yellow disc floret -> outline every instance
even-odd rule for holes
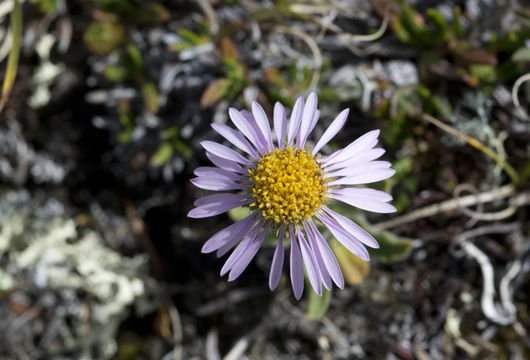
[[[313,157],[304,150],[288,147],[281,150],[277,149],[261,158],[257,164],[256,168],[247,170],[252,184],[252,193],[254,201],[250,206],[261,211],[262,216],[277,223],[290,224],[309,218],[320,208],[325,194],[325,184],[320,167]]]

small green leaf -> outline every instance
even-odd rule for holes
[[[480,64],[470,65],[470,73],[484,83],[491,83],[495,82],[496,78],[496,72],[495,67],[491,65]]]
[[[127,78],[128,74],[127,69],[121,66],[115,65],[110,65],[106,66],[103,73],[105,77],[106,78],[111,81],[116,82],[121,82],[125,80]]]
[[[379,249],[370,250],[370,255],[384,263],[391,263],[400,261],[406,258],[410,253],[412,249],[412,240],[408,238],[400,237],[389,231],[383,231],[375,232],[368,228],[367,229],[374,237],[380,245]]]
[[[159,109],[159,94],[155,84],[152,82],[148,82],[143,84],[142,89],[142,94],[144,102],[146,107],[151,113],[156,114]]]
[[[133,129],[126,129],[122,131],[117,135],[117,137],[118,141],[124,144],[127,144],[131,142],[132,141]]]
[[[231,82],[227,79],[219,79],[211,83],[209,87],[205,91],[202,95],[200,103],[202,108],[207,108],[213,105],[222,99],[227,95],[229,91],[231,86]]]
[[[308,301],[307,306],[306,316],[308,320],[317,320],[323,317],[326,313],[329,307],[332,291],[324,288],[322,292],[322,296],[318,296],[312,289],[308,290],[310,292]]]
[[[161,144],[155,153],[151,158],[150,163],[152,167],[159,167],[163,165],[168,162],[171,158],[173,154],[173,148],[171,144],[167,142]]]
[[[127,47],[127,51],[136,69],[140,69],[143,65],[143,59],[140,51],[136,45],[131,43]]]
[[[370,272],[370,263],[360,259],[360,258],[353,254],[337,241],[333,239],[330,243],[332,249],[342,270],[345,282],[350,285],[360,284],[364,279]]]
[[[103,55],[110,53],[114,49],[124,40],[124,29],[120,24],[110,21],[97,21],[91,23],[87,28],[84,34],[84,40],[87,47],[91,52]]]
[[[247,207],[238,207],[231,209],[228,213],[229,217],[235,222],[242,220],[252,213],[252,211]]]
[[[529,47],[525,47],[519,49],[514,52],[511,58],[513,61],[522,62],[530,62],[530,49]]]

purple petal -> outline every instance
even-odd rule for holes
[[[304,97],[299,97],[296,102],[292,111],[289,123],[288,137],[287,142],[287,146],[292,146],[295,137],[299,130],[302,117],[302,113],[304,106]]]
[[[254,149],[250,143],[240,134],[230,127],[224,124],[216,123],[211,124],[213,129],[230,142],[241,150],[253,157],[255,159],[259,159],[259,157]]]
[[[294,235],[292,227],[291,226],[289,230],[290,232],[291,247],[290,258],[290,274],[294,296],[298,301],[301,297],[303,292],[304,284],[304,274],[301,254],[300,249],[297,243],[296,237]]]
[[[361,242],[345,231],[336,221],[331,218],[326,214],[322,212],[316,215],[324,224],[338,241],[352,253],[362,259],[362,260],[369,261],[370,257],[368,252]]]
[[[357,224],[348,218],[342,215],[335,212],[328,208],[323,209],[347,232],[361,242],[370,247],[375,248],[379,248],[379,245],[375,239],[366,231]]]
[[[320,111],[317,109],[314,114],[309,131],[308,136],[312,132],[318,122],[318,121],[320,117]]]
[[[215,167],[199,167],[194,170],[194,174],[199,177],[211,177],[222,178],[231,180],[236,181],[240,181],[246,178],[238,174],[234,174],[233,172]]]
[[[320,139],[315,146],[311,154],[314,155],[324,146],[341,130],[345,123],[347,119],[349,113],[349,109],[345,109],[338,115],[326,130]]]
[[[248,195],[231,194],[227,193],[220,194],[215,194],[206,196],[199,199],[194,202],[195,208],[190,211],[187,216],[193,218],[201,218],[213,216],[226,212],[233,208],[249,204],[253,201],[251,200],[245,200]]]
[[[327,241],[326,241],[322,235],[318,230],[312,220],[309,220],[309,223],[313,232],[319,252],[322,256],[324,262],[329,273],[336,285],[340,288],[344,288],[344,280],[342,272],[337,260]]]
[[[330,178],[344,176],[352,176],[366,171],[370,171],[376,169],[380,169],[389,168],[391,165],[391,163],[387,161],[369,161],[371,162],[362,163],[347,167],[334,171],[324,173],[324,178]]]
[[[312,286],[316,293],[320,296],[322,295],[322,285],[315,257],[301,231],[297,228],[298,237],[300,244],[301,251],[303,260],[308,276],[310,282]]]
[[[379,213],[391,213],[396,212],[395,207],[387,203],[365,198],[356,198],[351,196],[331,194],[328,194],[327,197],[338,200],[363,210]]]
[[[234,161],[238,163],[246,165],[253,168],[253,163],[235,151],[221,144],[215,142],[209,141],[202,141],[201,144],[207,151],[215,155],[228,160]]]
[[[353,185],[366,184],[381,181],[385,179],[389,178],[394,175],[396,171],[393,169],[376,169],[369,172],[362,174],[358,174],[353,176],[343,177],[339,179],[327,183],[328,186],[343,185]]]
[[[326,168],[326,171],[332,171],[343,168],[348,167],[352,167],[360,164],[364,164],[376,159],[383,155],[385,152],[385,150],[380,148],[373,148],[375,149],[366,150],[359,153],[344,161],[338,162]]]
[[[267,142],[260,129],[253,115],[249,112],[245,110],[241,110],[241,113],[243,116],[251,126],[253,130],[256,135],[258,142],[258,149],[262,149],[262,153],[266,153],[267,151]]]
[[[380,130],[374,130],[365,134],[357,139],[352,143],[345,148],[334,153],[327,158],[323,161],[326,166],[334,164],[351,158],[362,151],[372,148],[368,147],[379,137]]]
[[[244,254],[251,243],[256,237],[259,231],[263,226],[263,222],[256,224],[247,234],[231,254],[223,266],[219,275],[223,276],[232,269],[238,259]]]
[[[272,136],[269,121],[266,114],[264,110],[259,103],[254,101],[252,104],[252,112],[258,126],[260,130],[268,145],[268,151],[271,152],[274,148],[272,140]]]
[[[257,148],[259,153],[264,153],[266,149],[265,148],[263,143],[258,135],[255,127],[251,124],[255,121],[253,119],[249,120],[243,114],[237,110],[233,108],[229,108],[229,116],[234,124],[243,135],[247,137],[252,144]]]
[[[244,169],[236,162],[219,157],[210,153],[211,152],[206,152],[207,157],[213,164],[222,169],[229,171],[247,175],[248,171]]]
[[[270,224],[263,229],[263,230],[259,236],[252,241],[246,249],[244,253],[237,259],[229,274],[228,281],[233,281],[238,278],[241,274],[246,268],[255,256],[261,246],[266,235],[270,228]]]
[[[279,282],[281,277],[284,259],[284,230],[283,226],[280,230],[277,246],[276,246],[271,266],[269,278],[269,284],[270,290],[274,290],[277,286]]]
[[[310,128],[311,127],[316,109],[317,108],[318,100],[316,93],[313,92],[308,95],[307,101],[304,107],[300,127],[297,138],[297,143],[296,141],[297,146],[303,148],[306,140],[309,134]]]
[[[310,243],[310,246],[316,260],[316,264],[319,271],[321,281],[326,289],[330,290],[332,286],[332,280],[330,275],[327,269],[321,253],[316,243],[315,237],[311,231],[308,227],[307,222],[304,222],[303,224],[305,232],[306,233]]]
[[[285,109],[279,102],[276,102],[274,109],[274,127],[277,139],[278,147],[279,149],[283,149],[284,143],[284,139],[286,131],[287,125]]]
[[[244,219],[237,222],[219,231],[207,240],[204,244],[201,251],[203,253],[209,253],[215,251],[220,248],[233,241],[238,242],[250,229],[254,224],[258,215],[254,213]]]
[[[196,187],[207,190],[218,191],[222,191],[241,190],[249,188],[247,185],[237,183],[231,180],[222,178],[201,177],[197,177],[190,180]]]

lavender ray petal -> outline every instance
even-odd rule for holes
[[[350,197],[356,197],[356,198],[373,200],[381,202],[388,202],[393,199],[391,195],[383,191],[378,190],[370,188],[356,187],[345,187],[347,188],[335,189],[331,189],[329,192],[333,194],[344,195]]]
[[[375,148],[363,151],[352,157],[346,160],[332,164],[332,165],[327,167],[325,171],[332,171],[343,168],[348,167],[354,166],[366,163],[376,159],[382,156],[385,152],[385,150],[381,148]]]
[[[321,112],[317,108],[314,115],[309,129],[308,136],[309,136],[314,129],[316,125],[317,124],[320,117]],[[304,145],[306,140],[307,142],[307,136],[305,140],[304,141]]]
[[[345,231],[343,229],[337,222],[324,213],[320,213],[316,215],[324,224],[338,241],[352,253],[362,259],[362,260],[369,261],[370,259],[369,253],[359,240],[356,239]]]
[[[282,274],[282,270],[284,261],[284,228],[281,228],[280,231],[277,245],[274,253],[270,271],[269,280],[269,286],[270,290],[274,290],[277,286],[280,280]]]
[[[302,113],[304,106],[304,97],[299,97],[296,102],[292,111],[291,116],[289,121],[288,132],[287,146],[292,146],[295,137],[299,130],[300,125],[302,118]]]
[[[258,143],[257,144],[257,148],[262,150],[261,151],[262,155],[263,154],[267,152],[267,142],[260,129],[253,115],[249,112],[245,110],[242,110],[241,113],[243,116],[251,126],[253,128],[253,132],[255,133]]]
[[[290,274],[293,291],[295,297],[298,301],[301,297],[303,292],[304,284],[304,275],[302,259],[300,249],[295,236],[293,232],[292,226],[289,228],[291,244],[290,261]]]
[[[369,149],[371,144],[379,137],[380,130],[374,130],[365,134],[357,139],[345,148],[334,153],[324,160],[325,165],[328,166],[351,158],[362,151]]]
[[[238,245],[229,257],[223,266],[219,275],[223,276],[232,269],[238,259],[246,252],[249,247],[251,243],[256,237],[259,231],[263,226],[263,222],[259,222],[252,228]]]
[[[274,108],[274,129],[276,134],[278,147],[279,149],[283,149],[284,143],[285,134],[286,134],[287,125],[285,109],[279,102],[276,102]]]
[[[259,103],[254,101],[252,104],[252,113],[261,132],[267,143],[269,152],[273,150],[274,148],[272,139],[272,135],[268,118],[264,110]]]
[[[202,197],[194,201],[194,206],[199,207],[204,205],[213,204],[216,206],[223,203],[228,202],[241,202],[245,200],[248,196],[243,194],[223,193],[219,193],[217,194],[213,194]]]
[[[248,177],[244,177],[239,174],[236,174],[230,171],[216,167],[210,167],[207,166],[203,167],[199,167],[194,170],[194,174],[198,177],[210,177],[221,178],[230,180],[235,181],[241,181],[246,179]]]
[[[309,280],[312,286],[316,293],[320,296],[322,295],[322,285],[315,257],[310,248],[306,240],[301,231],[297,229],[298,234],[298,238],[300,245],[302,256],[303,261],[308,275]]]
[[[320,278],[324,287],[328,290],[330,290],[332,286],[332,280],[330,275],[324,262],[323,257],[316,243],[315,237],[309,228],[307,222],[304,222],[303,224],[305,232],[309,240],[311,250],[316,260],[316,264],[320,274]]]
[[[235,241],[234,245],[247,233],[254,224],[258,215],[254,213],[244,219],[237,222],[219,231],[207,240],[204,244],[201,250],[202,253],[209,253],[215,251],[229,243]]]
[[[254,167],[253,163],[235,151],[221,144],[210,141],[202,141],[201,144],[207,151],[215,155],[228,160],[234,161],[238,163],[243,164],[249,167]]]
[[[311,219],[309,222],[310,226],[314,234],[317,246],[329,273],[336,285],[340,288],[344,288],[344,280],[342,272],[337,260],[327,241],[325,240],[323,236],[318,230],[316,226]]]
[[[297,140],[296,145],[301,148],[303,148],[308,135],[309,135],[309,130],[311,126],[318,103],[318,99],[316,93],[311,92],[308,97],[305,105],[303,111],[302,118],[299,130],[297,136]]]
[[[190,180],[195,186],[206,190],[219,191],[242,190],[249,188],[247,185],[237,183],[231,180],[223,178],[201,177],[197,177]]]
[[[231,209],[237,207],[250,204],[253,200],[245,200],[244,198],[241,200],[234,200],[228,201],[222,199],[228,199],[227,195],[241,196],[242,195],[230,194],[214,194],[207,200],[202,200],[208,197],[208,196],[202,198],[196,201],[196,203],[198,202],[202,205],[196,205],[197,207],[193,209],[189,212],[187,216],[191,218],[201,218],[213,216],[226,212]],[[218,198],[212,198],[216,196],[221,196]]]
[[[331,178],[343,176],[352,176],[366,171],[370,171],[376,169],[380,169],[389,168],[391,165],[391,163],[387,161],[368,161],[370,162],[361,163],[357,164],[337,170],[333,171],[326,171],[323,176],[325,178]]]
[[[211,153],[206,151],[206,155],[209,160],[216,166],[222,169],[233,172],[247,175],[248,171],[244,169],[236,162],[222,158],[212,154]]]
[[[259,159],[259,157],[251,144],[245,139],[243,135],[240,134],[230,127],[224,124],[218,123],[211,124],[213,129],[235,146],[241,150],[248,154],[255,159]]]
[[[254,126],[252,126],[253,119],[250,121],[240,112],[234,108],[229,108],[229,117],[233,123],[238,129],[252,144],[257,149],[260,154],[264,153],[265,149],[257,134]]]
[[[270,226],[266,226],[263,230],[258,237],[253,240],[246,249],[246,251],[238,258],[230,271],[228,281],[233,281],[238,278],[247,267],[252,260],[255,256],[260,248],[266,235],[269,230]]]
[[[349,109],[345,109],[337,116],[326,130],[315,146],[312,152],[312,155],[316,155],[319,150],[324,146],[341,130],[345,123],[347,119],[349,113]]]
[[[327,197],[330,198],[341,201],[345,203],[363,210],[369,211],[377,213],[391,213],[396,212],[395,207],[387,203],[371,199],[363,198],[356,198],[352,196],[345,195],[331,194],[327,194]]]
[[[329,186],[342,185],[355,185],[366,184],[381,181],[389,178],[394,175],[396,171],[393,169],[377,169],[363,174],[359,174],[352,176],[344,177],[332,181],[326,184]]]
[[[325,207],[323,210],[329,214],[343,229],[355,238],[360,241],[367,246],[374,248],[379,248],[379,245],[375,239],[365,230],[357,224],[348,218],[342,215],[337,213],[330,209]]]

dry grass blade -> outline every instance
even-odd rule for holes
[[[427,121],[447,132],[463,140],[470,145],[476,149],[482,152],[489,157],[499,164],[511,179],[512,183],[517,184],[519,183],[520,179],[518,174],[510,164],[498,154],[482,143],[474,138],[464,134],[435,118],[429,115],[425,114],[421,117]]]
[[[0,101],[0,112],[3,109],[11,92],[17,72],[20,51],[22,31],[22,12],[20,2],[15,0],[13,9],[11,16],[12,46],[8,59],[6,74],[3,82],[2,93]]]

